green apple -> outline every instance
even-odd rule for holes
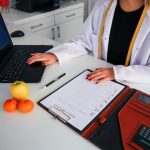
[[[29,95],[29,88],[27,84],[28,83],[26,83],[22,81],[15,81],[17,82],[13,82],[10,86],[10,91],[13,98],[17,100],[23,100],[27,99],[27,98]]]

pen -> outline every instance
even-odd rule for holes
[[[65,73],[62,74],[53,80],[51,81],[47,84],[42,87],[42,89],[46,89],[46,87],[47,87],[55,82],[67,74]]]

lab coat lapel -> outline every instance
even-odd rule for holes
[[[145,17],[142,25],[140,30],[138,34],[132,50],[132,52],[130,64],[134,64],[134,62],[139,51],[146,37],[150,31],[150,7],[149,9],[146,16]]]

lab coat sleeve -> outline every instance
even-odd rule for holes
[[[93,32],[93,26],[92,28],[93,24],[92,26],[93,20],[92,22],[93,16],[95,11],[99,5],[95,5],[95,6],[91,13],[83,25],[79,36],[77,39],[69,43],[65,43],[54,48],[48,51],[49,52],[50,52],[56,55],[58,59],[59,63],[62,63],[72,58],[92,52],[92,41],[91,36]]]
[[[148,65],[143,66],[145,65],[132,65],[127,67],[120,65],[115,66],[113,67],[115,76],[115,79],[118,81],[125,81],[135,83],[150,83],[150,57],[147,64]]]

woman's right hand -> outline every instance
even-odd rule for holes
[[[29,65],[34,63],[37,62],[42,62],[43,66],[44,65],[54,64],[57,60],[58,62],[58,59],[56,55],[52,53],[35,53],[31,54],[31,56],[29,59],[28,57],[27,64],[29,64]]]

